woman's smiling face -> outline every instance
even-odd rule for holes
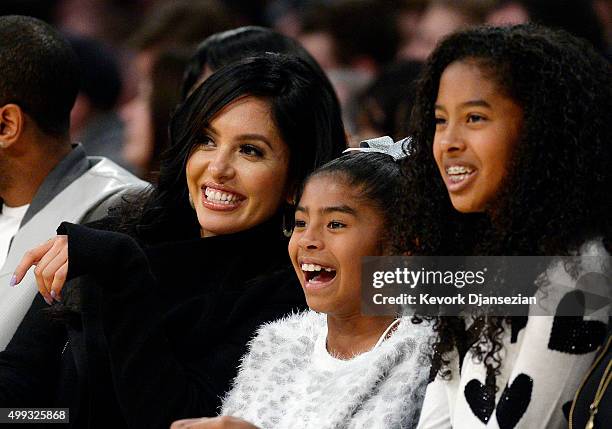
[[[506,95],[475,60],[453,62],[442,72],[435,108],[436,129],[433,146],[433,154],[439,170],[446,185],[452,204],[456,210],[465,213],[485,211],[495,199],[506,177],[512,156],[520,135],[523,119],[523,109],[513,100]]]
[[[377,256],[382,254],[383,219],[378,210],[361,199],[359,190],[346,185],[339,175],[324,175],[313,177],[308,181],[296,210],[294,231],[289,244],[289,253],[295,270],[302,285],[309,307],[315,311],[340,316],[360,314],[361,257],[365,256]]]
[[[276,213],[287,194],[289,155],[289,148],[282,139],[271,115],[269,104],[264,99],[248,96],[234,101],[221,110],[211,121],[208,127],[202,131],[201,142],[195,146],[187,162],[186,168],[187,184],[197,215],[203,237],[233,233],[245,230],[264,222]]]

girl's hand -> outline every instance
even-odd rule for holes
[[[68,243],[66,235],[59,235],[26,252],[15,270],[11,283],[13,285],[19,284],[31,266],[36,266],[34,272],[39,292],[50,306],[54,300],[60,301],[61,297],[61,291],[64,285],[68,271]]]
[[[256,426],[244,420],[235,417],[227,416],[220,416],[213,418],[209,418],[187,419],[176,421],[171,425],[170,429],[258,429]]]

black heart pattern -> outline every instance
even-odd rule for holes
[[[528,320],[528,316],[516,316],[512,318],[511,327],[511,343],[513,344],[517,342],[519,333],[526,325]]]
[[[533,386],[533,379],[525,374],[521,373],[516,377],[511,385],[507,385],[502,394],[496,409],[496,417],[500,429],[513,429],[522,417],[527,409],[530,403]]]
[[[480,421],[486,424],[489,420],[495,407],[495,384],[488,386],[483,385],[479,380],[473,379],[466,384],[464,391],[465,398],[473,413]]]
[[[583,292],[576,290],[577,291],[568,292],[560,301],[555,314],[548,346],[548,349],[571,354],[585,354],[594,351],[601,345],[606,334],[606,324],[600,321],[596,321],[584,320],[583,316],[567,316],[567,314],[572,314],[572,309],[576,309],[576,303],[581,304],[584,309],[585,298]]]
[[[573,406],[573,401],[569,401],[562,405],[562,410],[565,418],[569,423],[569,416],[571,408],[572,404]]]

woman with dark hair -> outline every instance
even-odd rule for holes
[[[323,72],[318,64],[314,59],[296,40],[267,28],[255,26],[246,26],[214,34],[204,40],[197,48],[186,69],[182,89],[183,100],[200,84],[215,71],[224,66],[250,56],[257,55],[266,52],[272,52],[285,54],[298,57],[305,61],[322,74]]]
[[[411,121],[412,155],[404,165],[407,183],[403,197],[402,226],[395,231],[400,251],[415,255],[463,255],[596,256],[606,261],[612,248],[612,229],[609,210],[612,206],[611,141],[612,81],[609,64],[587,44],[564,33],[527,25],[508,28],[476,28],[449,36],[433,52],[425,66]],[[587,317],[510,317],[491,315],[435,318],[433,375],[439,375],[429,386],[421,416],[420,428],[538,427],[557,428],[567,425],[563,414],[606,331],[607,314],[596,313]],[[562,278],[573,288],[579,286],[578,277],[585,272],[581,264],[568,274],[563,266],[549,266],[532,287],[532,293]],[[519,286],[509,283],[503,293],[510,296]]]
[[[247,343],[257,326],[303,306],[303,298],[287,257],[284,212],[294,213],[291,204],[297,189],[310,171],[339,154],[346,144],[338,103],[329,82],[303,60],[270,53],[227,66],[201,85],[176,112],[171,125],[171,145],[164,159],[157,188],[117,211],[100,226],[130,235],[62,223],[59,232],[63,234],[31,251],[17,271],[15,281],[19,281],[32,261],[38,261],[36,271],[42,296],[49,302],[62,300],[63,325],[49,321],[47,312],[41,311],[41,299],[35,302],[22,326],[0,359],[0,404],[22,406],[51,403],[71,408],[71,424],[75,427],[166,427],[177,418],[214,414],[235,373]],[[75,280],[61,293],[65,276]]]
[[[186,52],[177,49],[164,51],[159,54],[151,69],[150,78],[144,80],[139,87],[138,95],[122,109],[122,116],[127,126],[127,137],[124,147],[124,157],[137,169],[140,176],[155,184],[157,179],[162,155],[169,145],[168,126],[171,115],[179,102],[184,101],[192,91],[214,72],[222,67],[249,57],[268,52],[285,54],[303,59],[316,71],[323,74],[319,66],[300,44],[293,39],[263,27],[247,26],[213,34],[200,44],[193,55],[186,56]]]

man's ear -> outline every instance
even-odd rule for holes
[[[0,108],[0,148],[6,149],[16,142],[21,136],[24,124],[25,116],[23,111],[17,104],[6,104]]]

